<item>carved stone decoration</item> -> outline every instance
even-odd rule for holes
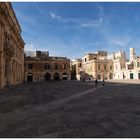
[[[15,52],[14,48],[11,44],[10,46],[10,43],[5,43],[4,46],[4,50],[6,54],[10,57],[13,57],[14,56],[14,52]]]

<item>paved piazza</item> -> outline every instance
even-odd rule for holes
[[[73,137],[83,138],[90,137],[105,137],[103,138],[110,137],[140,137],[140,86],[139,81],[126,81],[128,82],[122,81],[111,81],[107,83],[104,87],[100,84],[95,87],[94,82],[63,81],[55,81],[57,82],[35,83],[27,83],[23,84],[13,87],[9,88],[9,87],[0,90],[0,137],[43,137],[47,138],[54,137],[52,138],[59,137]]]

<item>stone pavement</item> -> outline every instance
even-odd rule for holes
[[[125,84],[121,83],[106,83],[105,87],[100,86],[95,89],[94,83],[90,82],[84,82],[86,83],[70,81],[70,82],[41,83],[23,84],[18,86],[1,90],[0,99],[0,137],[47,137],[45,138],[65,137],[72,138],[101,137],[107,138],[108,137],[118,137],[116,138],[125,137],[127,138],[132,137],[140,137],[140,84],[133,84],[129,83]]]

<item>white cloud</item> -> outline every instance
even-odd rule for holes
[[[26,45],[25,46],[25,51],[36,51],[37,50],[35,46],[32,44],[28,44]]]
[[[28,56],[35,57],[36,55],[36,49],[34,45],[32,44],[29,44],[25,45],[25,52],[26,56]]]
[[[84,27],[97,27],[101,26],[102,22],[103,22],[103,18],[101,16],[99,19],[95,20],[86,20],[85,22],[81,22],[81,25],[79,26]]]
[[[124,47],[128,45],[131,39],[128,35],[127,37],[123,37],[119,36],[121,37],[112,37],[108,38],[109,43],[113,45],[116,45]]]
[[[102,16],[98,16],[100,17],[97,19],[93,19],[79,18],[63,18],[59,15],[56,14],[52,12],[49,13],[49,14],[51,18],[60,22],[74,23],[80,27],[97,27],[101,26],[102,22],[103,24],[103,20]]]
[[[51,18],[58,20],[61,20],[61,17],[52,12],[49,13],[49,14]]]
[[[100,11],[99,15],[103,17],[104,17],[104,8],[100,5],[98,5],[98,8]]]

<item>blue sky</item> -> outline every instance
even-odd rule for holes
[[[110,53],[115,52],[121,49],[126,51],[128,55],[129,47],[135,47],[137,55],[140,55],[140,3],[132,2],[127,3],[119,2],[12,2],[13,7],[22,29],[22,36],[26,44],[24,49],[32,51],[37,50],[49,51],[51,56],[66,56],[72,59],[75,58],[79,58],[83,57],[85,53],[92,52],[99,50],[107,51]]]

